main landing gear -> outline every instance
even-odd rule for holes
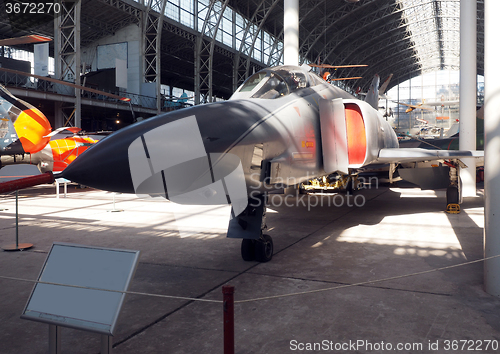
[[[465,165],[461,166],[461,161],[445,161],[445,164],[450,167],[449,177],[450,181],[450,185],[447,187],[446,194],[447,203],[446,212],[449,213],[456,214],[460,213],[461,195],[461,183],[458,172],[459,167],[466,167]]]
[[[272,238],[262,232],[267,228],[266,221],[266,206],[265,208],[266,198],[264,195],[250,197],[246,209],[239,215],[230,219],[227,237],[232,238],[242,238],[241,249],[241,253],[243,260],[248,261],[269,262],[272,258],[274,249]]]

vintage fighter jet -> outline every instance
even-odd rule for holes
[[[50,123],[44,114],[37,108],[13,95],[8,89],[0,84],[0,167],[13,164],[36,164],[42,173],[48,171],[60,172],[80,154],[90,146],[96,143],[97,139],[82,135],[79,128],[71,127],[65,127],[52,131]],[[124,102],[130,102],[130,98],[122,97],[117,95],[52,78],[0,67],[0,71],[23,76],[30,76],[34,78],[91,92]],[[60,139],[50,139],[61,130],[68,130],[76,135]]]
[[[271,237],[265,234],[265,201],[267,192],[298,184],[314,178],[337,173],[344,175],[354,174],[360,169],[371,165],[418,161],[447,160],[453,164],[463,157],[482,156],[482,152],[411,149],[400,149],[395,132],[373,105],[355,98],[339,88],[327,83],[307,68],[292,66],[278,66],[257,72],[246,80],[228,101],[200,105],[159,115],[119,130],[85,152],[62,172],[62,177],[89,186],[108,191],[161,196],[180,204],[231,204],[232,208],[227,237],[242,238],[241,254],[244,260],[270,261],[273,254],[273,243]],[[367,97],[367,102],[378,102],[378,87],[373,87]],[[456,173],[451,178],[452,188],[458,191]],[[378,85],[378,76],[371,85]]]
[[[48,171],[60,172],[91,145],[95,144],[98,140],[81,134],[79,128],[69,127],[60,128],[52,132],[51,126],[45,115],[37,108],[13,95],[8,89],[0,84],[0,168],[6,165],[17,164],[36,164],[42,173]],[[0,71],[21,76],[29,76],[37,79],[91,92],[124,102],[130,102],[130,98],[123,97],[106,92],[86,87],[65,81],[2,67],[0,67]],[[12,46],[22,44],[38,43],[51,41],[51,38],[35,34],[22,37],[0,39],[0,46]],[[75,135],[61,139],[51,138],[61,130],[68,130]]]
[[[0,168],[8,165],[19,164],[29,164],[37,166],[41,173],[49,172],[60,172],[63,170],[88,148],[99,141],[90,136],[82,133],[80,128],[64,128],[73,133],[63,138],[51,138],[49,142],[39,151],[34,153],[26,153],[11,155],[4,155],[0,156]],[[61,131],[58,129],[51,133],[49,137]]]

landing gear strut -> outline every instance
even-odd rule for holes
[[[460,181],[458,173],[459,162],[449,161],[444,163],[450,167],[449,178],[450,176],[450,184],[447,188],[446,193],[447,205],[446,212],[455,214],[460,213],[460,205],[461,201],[460,190]]]
[[[273,242],[271,237],[263,232],[267,227],[266,222],[266,199],[265,195],[258,195],[249,199],[246,209],[239,215],[230,220],[228,231],[228,237],[233,238],[242,238],[241,249],[241,253],[243,260],[248,261],[269,262],[272,258],[273,254]]]

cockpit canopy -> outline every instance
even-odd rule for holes
[[[273,99],[279,98],[294,92],[300,89],[320,84],[323,81],[316,75],[296,66],[279,66],[276,67],[264,69],[254,74],[245,81],[235,92],[230,99],[252,98]]]

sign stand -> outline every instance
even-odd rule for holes
[[[116,209],[115,202],[115,198],[116,194],[119,194],[117,193],[113,193],[113,208],[112,210],[108,210],[108,212],[121,212],[125,211],[121,209]]]
[[[112,337],[121,308],[138,263],[139,251],[116,249],[102,248],[64,243],[54,243],[49,253],[23,312],[21,318],[37,321],[49,324],[49,354],[61,354],[61,326],[93,332],[101,334],[101,353],[110,354],[112,347]]]
[[[69,180],[62,178],[57,178],[59,179],[55,179],[56,189],[56,198],[59,199],[60,191],[59,192],[60,183],[63,183],[64,189],[64,198],[68,197],[67,196],[67,186],[68,182],[70,182]]]
[[[61,328],[60,326],[49,324],[49,354],[61,354]],[[107,335],[102,334],[101,337],[101,345],[100,354],[111,354],[112,350],[112,337]]]
[[[111,354],[112,348],[112,337],[107,335],[101,335],[101,347],[100,354]]]
[[[16,229],[15,227],[16,233],[16,243],[11,245],[9,245],[2,247],[4,251],[22,251],[29,248],[33,247],[33,244],[29,243],[19,243],[19,233],[18,228],[19,230],[18,223],[19,225],[18,218],[18,190],[15,191],[16,199],[16,204],[15,202],[16,208]]]
[[[49,354],[61,354],[61,327],[56,325],[49,325]]]

